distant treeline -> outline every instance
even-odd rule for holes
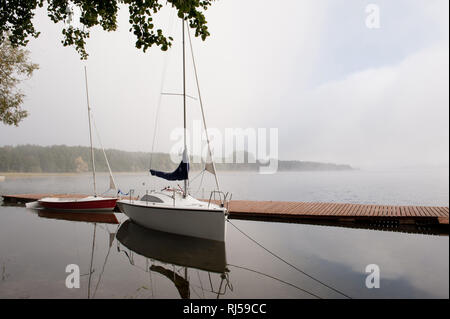
[[[91,171],[92,168],[90,156],[90,148],[82,146],[68,146],[64,145],[50,146],[23,145],[21,146],[8,146],[0,147],[0,172],[36,172],[51,173],[84,172]],[[148,171],[150,163],[150,153],[138,152],[129,152],[111,149],[107,149],[105,152],[113,172],[129,172]],[[348,165],[341,165],[326,163],[295,161],[278,161],[278,171],[325,170],[348,170],[353,169]],[[171,162],[169,154],[159,153],[154,153],[152,157],[152,168],[169,171],[175,169],[178,164]],[[260,166],[265,166],[258,163],[220,163],[216,164],[217,170],[257,171]],[[102,149],[94,149],[96,171],[108,171],[107,166]],[[199,170],[203,168],[203,164],[199,163],[191,163],[191,170]]]

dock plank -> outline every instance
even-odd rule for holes
[[[421,220],[434,220],[438,223],[448,226],[449,212],[449,207],[421,206],[404,206],[344,203],[306,202],[300,202],[264,201],[232,200],[229,204],[229,213],[232,218],[268,217],[277,216],[277,218],[286,219],[318,218],[322,219],[377,220],[385,218],[407,219],[408,221]],[[44,197],[54,197],[77,198],[88,196],[83,194],[15,194],[13,195],[2,195],[4,202],[14,203],[21,202],[34,201]]]

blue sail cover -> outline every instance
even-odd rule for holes
[[[150,174],[168,180],[172,181],[177,180],[187,180],[188,178],[189,164],[188,162],[181,161],[181,162],[176,170],[172,172],[166,172],[158,171],[150,169]]]
[[[189,166],[189,159],[187,154],[187,150],[186,149],[183,151],[183,155],[182,160],[178,167],[175,171],[169,173],[167,172],[163,172],[150,169],[150,174],[164,179],[173,181],[176,180],[187,180],[188,178]]]

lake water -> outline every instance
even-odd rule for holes
[[[345,298],[340,294],[328,288],[324,284],[354,298],[449,298],[449,236],[439,236],[297,224],[232,220],[233,224],[264,246],[302,271],[298,271],[271,255],[228,224],[226,245],[197,249],[203,245],[178,238],[169,238],[134,227],[123,214],[115,214],[122,225],[64,220],[41,217],[34,211],[14,206],[0,206],[0,298],[225,298]],[[262,175],[247,173],[224,173],[220,176],[222,190],[233,192],[233,199],[306,201],[449,206],[449,169],[431,169],[429,170],[314,172],[281,173],[272,175]],[[87,175],[7,179],[0,183],[0,193],[91,193],[91,177]],[[132,187],[137,195],[143,195],[146,189],[161,188],[165,183],[146,176],[134,174],[118,174],[115,180],[125,193]],[[66,267],[69,263],[78,265],[81,273],[80,288],[68,289],[66,285]],[[380,288],[368,289],[365,284],[367,275],[365,269],[368,264],[377,264],[380,270]],[[198,178],[190,187],[199,198],[210,194],[198,186]],[[99,190],[107,189],[108,182],[107,175],[99,175],[98,180]],[[204,188],[209,190],[213,180],[205,180]],[[215,272],[224,267],[228,270],[225,275]]]

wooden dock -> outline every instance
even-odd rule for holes
[[[449,235],[449,208],[433,206],[404,206],[327,203],[290,202],[274,201],[261,201],[231,200],[229,207],[230,218],[267,221],[299,223],[332,226],[397,231],[412,233],[425,233],[443,235]]]
[[[327,203],[291,202],[273,201],[260,201],[232,200],[229,204],[229,217],[233,219],[240,219],[298,223],[351,227],[420,233],[431,233],[448,235],[449,225],[449,208],[433,206],[403,206]],[[57,197],[78,198],[88,196],[79,194],[17,194],[15,195],[2,195],[4,203],[11,204],[24,203],[37,200],[44,197]]]

